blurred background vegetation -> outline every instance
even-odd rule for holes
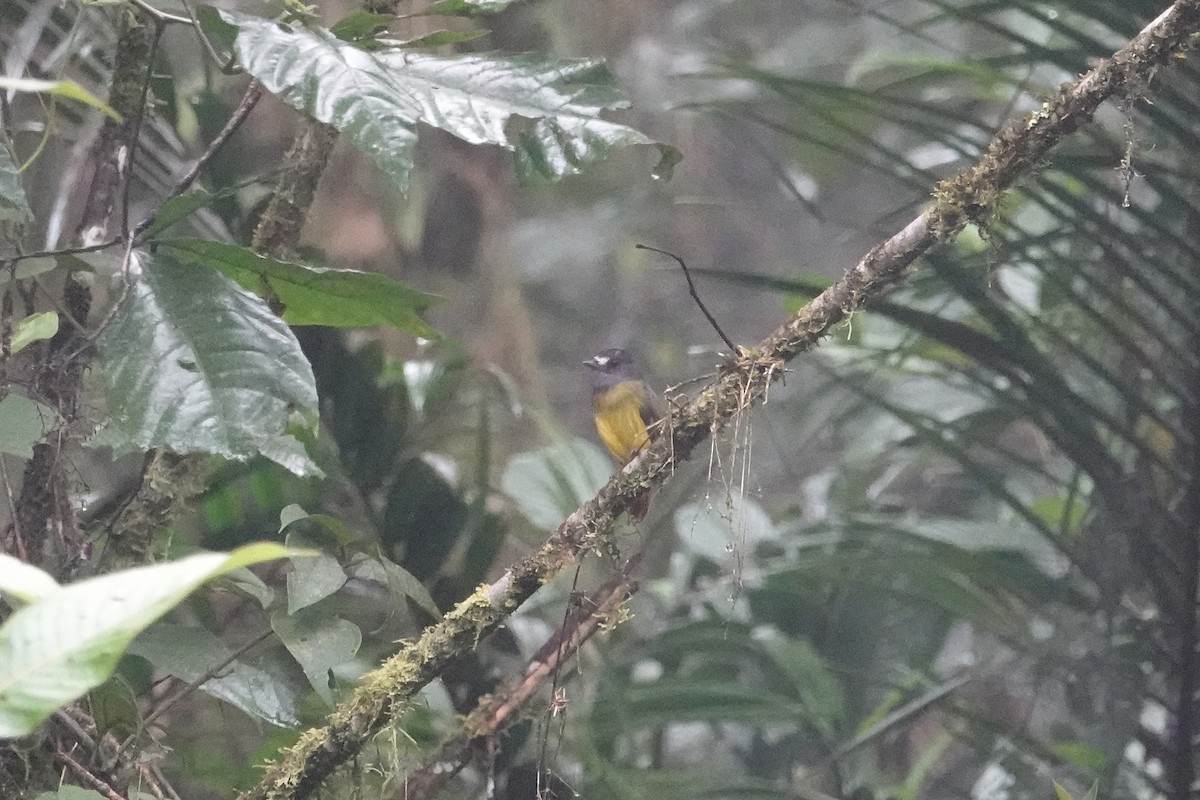
[[[642,590],[629,605],[633,618],[592,642],[561,681],[569,698],[565,714],[549,718],[546,697],[494,755],[493,763],[465,772],[449,795],[559,798],[1021,798],[1050,796],[1055,780],[1080,797],[1098,781],[1102,797],[1192,797],[1200,722],[1195,712],[1200,571],[1198,81],[1193,62],[1182,62],[1154,82],[1152,102],[1133,93],[1057,151],[1041,175],[1022,183],[987,227],[926,259],[900,287],[796,364],[769,400],[716,442],[656,500],[628,548],[646,547]],[[622,120],[680,148],[685,158],[668,183],[650,178],[653,154],[632,149],[560,184],[518,185],[508,155],[427,131],[408,197],[399,197],[365,157],[344,146],[306,225],[308,256],[331,265],[381,271],[445,298],[428,318],[445,339],[418,343],[388,331],[301,330],[321,393],[323,482],[294,478],[268,461],[215,465],[196,510],[173,531],[173,541],[223,548],[276,535],[282,509],[293,504],[335,517],[351,532],[326,547],[341,554],[349,580],[313,608],[353,622],[363,635],[356,656],[329,671],[324,693],[276,643],[246,651],[294,717],[275,722],[319,721],[330,698],[429,619],[401,590],[353,555],[369,542],[427,586],[443,610],[533,546],[612,472],[595,442],[581,360],[604,346],[635,349],[656,389],[712,370],[719,344],[686,293],[682,275],[668,259],[633,249],[637,242],[682,255],[698,273],[701,293],[735,341],[752,342],[874,243],[909,221],[939,179],[969,165],[1002,122],[1037,109],[1062,84],[1129,39],[1162,9],[1163,1],[1095,0],[534,0],[481,20],[454,23],[491,33],[457,49],[604,57],[634,102]],[[401,792],[401,772],[560,623],[572,580],[564,576],[412,710],[343,796]],[[177,707],[164,767],[188,799],[225,797],[256,779],[255,763],[295,735],[282,725],[198,693]],[[97,78],[107,57],[105,8],[32,1],[5,2],[6,68]],[[246,80],[220,76],[183,34],[163,48],[155,90],[165,162],[199,152],[228,116]],[[210,188],[242,187],[213,209],[212,225],[243,242],[265,185],[298,123],[290,108],[265,101],[204,176]],[[237,592],[198,599],[171,624],[206,629],[233,649],[262,627],[263,611]],[[167,627],[135,647],[97,715],[116,697],[163,691],[163,651],[180,647]],[[86,120],[63,117],[51,143],[64,158],[40,156],[24,181],[43,219],[53,219],[59,175]],[[100,507],[120,467],[83,477]],[[29,157],[42,133],[9,122],[21,157]],[[355,7],[322,1],[317,10],[329,25]],[[428,17],[400,21],[402,37],[428,31]],[[289,529],[300,542],[321,543],[328,529]],[[585,565],[579,586],[606,572],[602,559]]]

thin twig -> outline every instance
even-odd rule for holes
[[[55,752],[54,756],[65,764],[75,775],[82,782],[102,795],[108,800],[128,800],[118,792],[111,785],[94,774],[59,747]]]
[[[140,145],[141,132],[145,121],[150,94],[156,56],[165,30],[165,22],[157,18],[154,28],[146,61],[146,73],[142,85],[137,107],[138,111],[129,130],[128,151],[121,177],[123,182],[121,200],[121,228],[127,239],[133,238],[130,234],[130,203],[132,179]]]
[[[709,372],[685,380],[665,388],[664,393],[668,395],[675,394],[685,387],[696,384],[705,383],[720,376],[718,372]]]
[[[189,0],[180,0],[202,45],[222,73],[226,75],[233,75],[240,74],[243,70],[236,68],[236,54],[231,52],[227,61],[223,59],[212,42],[204,31],[192,4]]]
[[[53,717],[60,724],[67,728],[72,736],[91,753],[95,753],[96,749],[96,743],[90,734],[86,731],[81,723],[64,710],[60,709],[54,713]]]
[[[87,329],[80,320],[76,319],[74,315],[66,307],[37,277],[32,277],[32,284],[34,291],[41,294],[45,298],[46,302],[52,306],[57,314],[66,319],[69,324],[81,335],[86,335]]]
[[[163,774],[161,766],[157,763],[150,764],[150,769],[158,781],[160,786],[172,800],[182,800],[182,798]]]
[[[154,763],[143,763],[138,766],[138,770],[147,785],[158,800],[180,800],[179,795],[165,778],[158,764]]]
[[[144,0],[129,0],[136,6],[154,18],[160,25],[168,23],[193,25],[193,23],[191,19],[166,12],[156,8]]]
[[[0,476],[3,482],[10,510],[10,523],[14,536],[14,550],[18,558],[23,561],[27,561],[27,554],[25,550],[24,541],[17,511],[17,502],[13,492],[12,485],[5,466],[4,459],[0,457]]]
[[[557,704],[562,669],[555,669],[552,673],[551,683],[549,689],[550,702],[547,706],[545,724],[541,732],[540,752],[536,766],[538,786],[540,786],[547,759],[550,734],[550,726],[553,718],[558,712]],[[578,585],[583,566],[582,559],[576,567],[565,605],[558,635],[559,647],[554,659],[560,664],[564,661],[564,650],[569,642],[564,634],[572,625],[572,616],[581,606],[586,597],[580,598],[580,603],[576,603]],[[565,722],[565,705],[561,716]]]
[[[274,634],[273,630],[268,629],[253,639],[231,652],[228,657],[219,662],[196,679],[188,684],[181,690],[163,702],[141,721],[140,725],[141,729],[147,729],[161,716],[180,701],[193,693],[209,680],[216,677],[239,657]],[[123,753],[136,739],[138,735],[135,731],[121,745],[119,753]]]
[[[642,244],[636,244],[635,248],[656,252],[667,256],[675,260],[683,271],[691,295],[702,312],[720,337],[731,350],[731,355],[736,356],[741,352],[741,348],[732,342],[703,303],[699,296],[689,270],[683,259],[668,251]]]
[[[87,727],[96,728],[96,722],[80,710],[78,706],[72,706],[55,712],[53,719],[65,729],[62,733],[71,738],[88,753],[91,760],[101,755],[98,751],[100,746],[86,729]],[[137,755],[128,760],[122,760],[119,752],[112,762],[118,766],[113,769],[122,769],[135,768],[158,800],[180,800],[179,795],[165,778],[158,764],[143,760]],[[103,734],[103,747],[110,748],[118,746],[115,738],[111,733]]]
[[[165,202],[181,195],[189,189],[207,164],[244,122],[255,107],[263,95],[263,86],[256,80],[252,80],[238,105],[221,130],[201,155],[181,178],[157,209],[140,222],[133,231],[132,238],[136,238],[149,228],[160,212]]]
[[[10,256],[0,260],[0,268],[6,268],[20,261],[65,255],[95,252],[113,247],[122,242],[122,237],[114,237],[104,242],[96,244],[50,250],[45,250]]]

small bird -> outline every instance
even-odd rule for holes
[[[601,440],[617,460],[624,466],[651,442],[655,424],[662,419],[659,398],[639,376],[632,358],[626,351],[619,349],[606,349],[582,363],[595,372],[592,377],[594,422]],[[641,520],[648,509],[649,496],[644,496],[630,510],[631,517]]]

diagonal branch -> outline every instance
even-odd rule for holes
[[[1178,0],[1123,49],[1063,89],[1037,112],[999,133],[976,165],[935,187],[933,205],[892,237],[874,247],[840,279],[752,348],[745,348],[695,400],[673,410],[666,435],[611,480],[598,494],[570,515],[541,548],[510,569],[494,583],[478,590],[364,680],[353,696],[333,711],[324,727],[309,730],[267,770],[258,785],[243,794],[241,800],[276,800],[309,798],[333,771],[357,755],[374,734],[390,723],[418,691],[438,676],[457,655],[474,647],[556,573],[602,543],[619,515],[667,480],[697,445],[765,396],[771,383],[782,375],[782,364],[815,345],[822,336],[882,289],[900,279],[905,269],[936,245],[951,241],[968,223],[986,221],[1007,189],[1040,167],[1051,148],[1090,120],[1101,102],[1115,95],[1131,96],[1144,90],[1157,71],[1190,46],[1200,27],[1200,0]]]

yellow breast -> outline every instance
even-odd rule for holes
[[[613,455],[624,464],[628,462],[649,443],[649,434],[641,413],[645,403],[645,391],[638,381],[626,381],[593,396],[596,429],[601,439]]]

